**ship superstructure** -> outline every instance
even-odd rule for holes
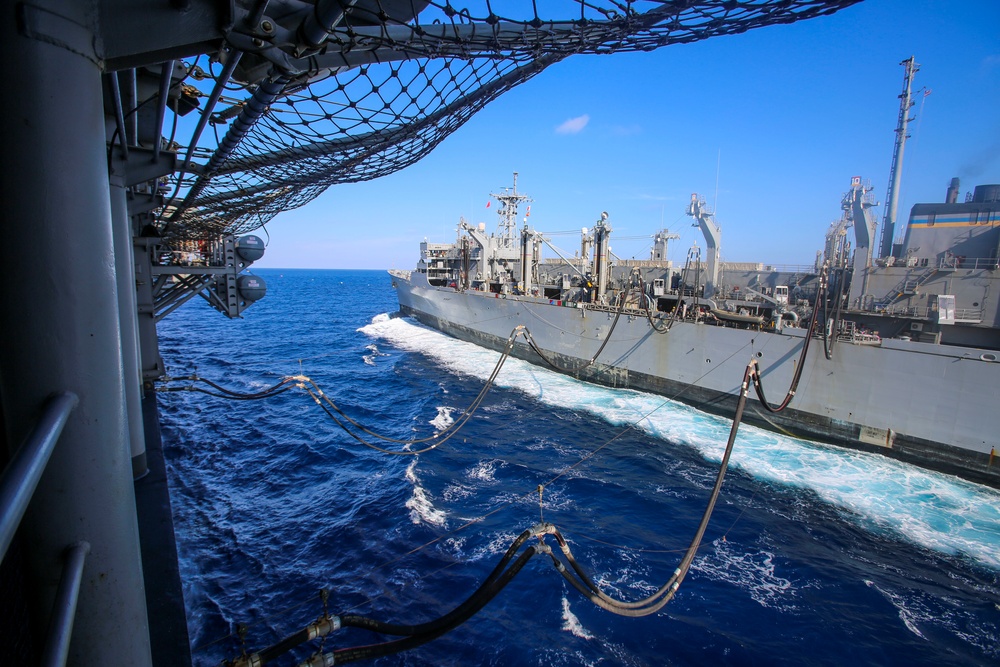
[[[581,256],[541,258],[536,250],[546,236],[526,226],[521,230],[521,255],[510,251],[517,243],[477,242],[474,253],[463,233],[451,244],[421,244],[422,260],[414,272],[395,272],[401,312],[460,338],[499,349],[514,326],[528,326],[535,345],[517,348],[514,354],[590,381],[657,392],[724,415],[735,405],[739,375],[748,355],[757,359],[772,386],[783,388],[791,381],[798,354],[808,336],[821,340],[804,363],[803,380],[786,415],[773,415],[760,408],[748,409],[749,418],[762,426],[843,445],[870,449],[998,486],[1000,475],[992,463],[1000,419],[990,407],[1000,383],[1000,266],[1000,185],[979,185],[963,204],[956,201],[958,183],[954,180],[944,203],[914,205],[896,257],[873,259],[874,219],[870,187],[856,176],[842,199],[842,217],[827,233],[826,254],[808,268],[715,262],[723,232],[694,194],[687,211],[704,231],[706,246],[690,250],[682,267],[665,260],[668,233],[658,232],[650,260],[615,259],[606,249],[612,232],[608,213],[581,234]],[[817,327],[806,329],[815,308]]]

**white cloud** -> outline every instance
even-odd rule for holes
[[[560,134],[576,134],[583,130],[589,122],[589,115],[585,114],[584,115],[572,118],[564,122],[556,128],[556,132]]]

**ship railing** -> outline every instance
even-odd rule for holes
[[[9,462],[0,477],[0,562],[4,559],[12,541],[70,415],[79,402],[77,396],[69,391],[55,395],[47,401],[36,424]],[[64,665],[67,658],[85,560],[90,548],[88,543],[82,541],[67,547],[63,569],[54,602],[42,661],[42,665]]]
[[[938,269],[962,269],[975,270],[979,269],[994,270],[1000,268],[1000,261],[997,257],[989,258],[970,258],[959,255],[947,255],[939,260],[938,265]]]
[[[907,306],[903,305],[891,306],[876,307],[875,311],[881,314],[885,315],[906,317],[921,318],[927,319],[930,315],[930,307]]]
[[[618,306],[614,306],[597,303],[585,303],[580,306],[591,311],[610,313],[608,314],[616,314],[621,310],[622,315],[640,317],[646,317],[647,310],[628,306],[620,309]]]
[[[776,264],[765,264],[762,271],[769,272],[781,273],[800,274],[813,274],[817,273],[815,265]]]
[[[956,322],[965,323],[981,323],[985,315],[985,308],[956,308],[954,318]]]
[[[928,307],[902,306],[890,306],[882,308],[876,308],[876,312],[883,315],[918,318],[919,319],[930,319],[934,312],[932,308]],[[985,315],[985,309],[981,307],[979,308],[956,308],[954,316],[955,321],[961,323],[981,323]]]

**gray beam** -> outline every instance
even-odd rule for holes
[[[85,27],[93,23],[93,4],[51,1],[47,9],[22,4],[0,16],[0,61],[18,64],[9,68],[7,83],[18,93],[6,101],[0,141],[7,156],[0,167],[0,227],[5,235],[0,254],[6,280],[0,281],[0,299],[7,318],[0,330],[0,394],[8,443],[21,442],[28,433],[46,396],[68,390],[80,396],[79,408],[71,415],[21,524],[33,627],[44,628],[52,610],[66,546],[87,540],[93,548],[83,570],[69,665],[150,665],[151,661],[125,409],[101,74],[93,33]]]
[[[115,268],[117,280],[123,375],[133,478],[138,478],[147,473],[145,439],[142,412],[141,378],[139,357],[136,286],[132,242],[132,226],[128,214],[128,205],[125,188],[111,186],[112,219],[114,238]]]
[[[233,22],[230,9],[240,10],[236,3],[213,0],[187,0],[183,3],[160,0],[103,0],[98,3],[100,33],[106,70],[111,71],[144,66],[218,50],[222,44],[224,32]]]
[[[52,617],[49,624],[44,652],[40,664],[44,667],[61,667],[66,664],[69,652],[86,558],[90,551],[89,543],[82,541],[67,549],[65,557],[65,565],[56,594]]]

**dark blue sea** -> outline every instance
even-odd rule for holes
[[[518,533],[543,519],[557,525],[594,580],[622,599],[647,596],[670,577],[698,524],[723,454],[730,423],[654,395],[591,386],[512,359],[473,418],[446,444],[416,456],[391,456],[366,448],[339,428],[298,388],[263,401],[234,401],[188,391],[160,393],[160,410],[194,664],[209,666],[273,644],[324,614],[319,589],[329,589],[328,610],[411,624],[439,618],[461,602],[481,583]],[[874,456],[744,427],[702,547],[675,599],[655,615],[635,619],[616,616],[593,605],[565,583],[546,556],[534,557],[506,589],[467,623],[424,646],[375,661],[388,665],[1000,665],[1000,492]],[[452,339],[399,316],[389,274],[377,271],[260,270],[269,294],[236,321],[227,320],[198,299],[159,324],[161,352],[171,376],[196,374],[239,392],[257,392],[291,375],[306,374],[347,414],[371,429],[401,439],[429,436],[456,420],[480,392],[499,355]],[[275,661],[294,666],[315,652],[379,643],[390,638],[349,627]]]

